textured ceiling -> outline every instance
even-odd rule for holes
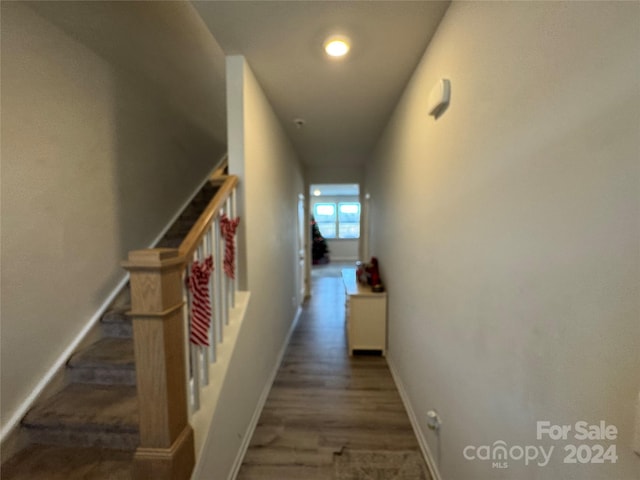
[[[424,1],[196,1],[192,2],[226,55],[241,54],[245,56],[290,137],[302,160],[307,166],[357,166],[365,163],[411,75],[445,12],[450,2]],[[352,49],[347,58],[339,61],[327,59],[322,50],[323,40],[335,32],[351,37]],[[298,129],[293,121],[300,117],[307,123]]]

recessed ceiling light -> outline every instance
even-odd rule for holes
[[[343,57],[349,52],[350,48],[350,41],[347,37],[339,35],[335,35],[328,38],[324,43],[324,47],[325,51],[329,56],[334,57]]]
[[[313,195],[315,196],[319,196],[321,195],[321,191],[317,189],[315,191],[314,189]]]

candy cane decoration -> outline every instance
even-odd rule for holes
[[[240,221],[239,216],[232,220],[228,218],[224,213],[220,219],[220,229],[225,241],[225,251],[223,268],[225,273],[229,278],[234,279],[235,277],[235,248],[234,237]]]
[[[213,269],[213,259],[210,254],[203,262],[193,261],[188,281],[189,289],[192,295],[191,321],[190,328],[190,342],[196,345],[205,346],[209,346],[209,339],[208,334],[211,316],[211,308],[208,283]]]

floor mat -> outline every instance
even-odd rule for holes
[[[412,451],[370,451],[352,450],[345,448],[342,453],[334,455],[335,480],[431,480],[430,476],[419,453]]]

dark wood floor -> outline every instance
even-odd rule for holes
[[[306,304],[266,403],[238,476],[238,480],[426,480],[430,478],[419,452],[419,446],[385,360],[379,356],[348,356],[344,318],[344,293],[338,267],[331,265],[314,269],[311,300]]]

